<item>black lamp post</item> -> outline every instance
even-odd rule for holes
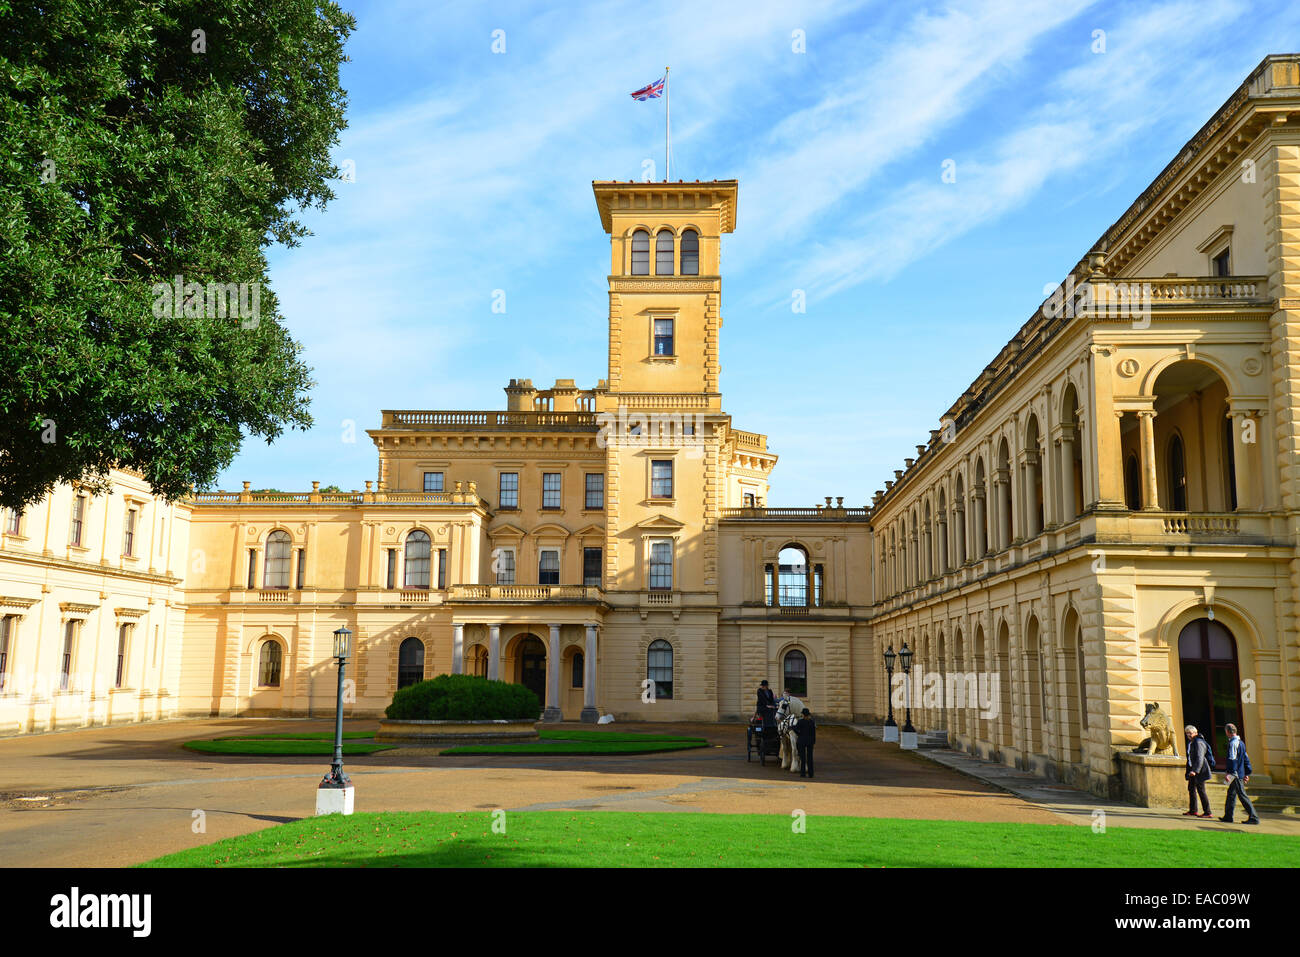
[[[336,709],[335,746],[334,755],[330,770],[323,779],[319,787],[343,789],[351,786],[350,780],[343,770],[342,744],[343,740],[343,723],[342,711],[345,665],[350,653],[350,641],[352,634],[345,626],[334,631],[333,655],[338,661],[338,675]]]
[[[906,708],[907,706],[905,725],[902,730],[905,733],[915,733],[910,717],[910,677],[913,654],[905,641],[898,655],[901,668],[905,677],[905,683],[907,689]]]
[[[894,668],[894,663],[897,656],[890,643],[883,655],[887,677],[887,687],[888,715],[885,725],[886,728],[897,727],[893,714],[892,707],[892,676]]]

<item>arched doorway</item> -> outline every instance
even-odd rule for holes
[[[424,681],[424,666],[425,650],[423,642],[418,637],[409,637],[401,643],[399,650],[398,689]]]
[[[521,637],[516,654],[517,660],[518,682],[531,690],[537,695],[540,702],[545,703],[546,695],[546,657],[544,644],[536,636],[529,634]]]
[[[1188,623],[1180,632],[1178,645],[1183,717],[1185,724],[1191,724],[1211,740],[1219,769],[1226,768],[1227,740],[1225,725],[1233,722],[1242,738],[1247,734],[1242,722],[1242,711],[1236,642],[1231,632],[1219,622],[1201,618]]]

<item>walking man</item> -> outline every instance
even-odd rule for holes
[[[1184,816],[1212,817],[1206,791],[1205,782],[1211,777],[1212,771],[1211,753],[1206,739],[1198,734],[1197,727],[1187,724],[1185,731],[1188,743],[1187,748],[1187,767],[1186,776],[1189,795],[1189,810]],[[1199,797],[1203,813],[1197,813],[1197,799]]]
[[[803,708],[800,720],[794,725],[797,753],[801,768],[800,776],[810,778],[814,777],[813,755],[816,733],[816,724],[808,708]]]
[[[1230,722],[1225,729],[1228,735],[1227,771],[1225,775],[1225,780],[1228,786],[1225,813],[1219,820],[1226,823],[1233,823],[1234,802],[1239,798],[1248,817],[1246,824],[1257,825],[1259,820],[1251,802],[1244,790],[1244,784],[1248,782],[1252,769],[1243,741],[1237,734],[1236,726]]]

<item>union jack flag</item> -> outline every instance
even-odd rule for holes
[[[657,98],[663,95],[664,88],[666,77],[661,77],[660,79],[630,94],[635,99],[639,101],[644,101],[653,98]]]

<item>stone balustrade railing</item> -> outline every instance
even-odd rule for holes
[[[534,429],[593,430],[598,427],[596,413],[588,411],[574,412],[522,411],[384,410],[382,420],[382,428],[417,427],[431,429],[476,429],[493,430]]]
[[[459,584],[450,586],[448,593],[448,601],[493,601],[510,602],[533,601],[599,601],[602,597],[601,588],[594,586],[562,585],[511,585],[489,584]]]
[[[779,521],[866,522],[869,517],[869,509],[862,507],[814,507],[804,508],[755,506],[757,507],[723,508],[719,516],[723,519]]]

